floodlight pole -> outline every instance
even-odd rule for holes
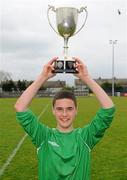
[[[115,94],[114,85],[114,46],[117,42],[117,40],[109,40],[109,42],[112,46],[112,96],[116,95]]]

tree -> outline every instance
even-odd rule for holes
[[[107,93],[111,93],[112,91],[112,84],[108,82],[104,82],[101,86]]]
[[[104,82],[101,86],[107,93],[111,93],[112,91],[112,84],[108,82]],[[123,92],[123,87],[119,84],[114,83],[114,88],[115,92]]]
[[[123,92],[124,90],[124,89],[120,84],[116,84],[115,89],[116,92]]]
[[[17,84],[17,88],[20,92],[21,91],[25,90],[27,86],[26,85],[26,81],[24,80],[22,81],[18,80]]]
[[[9,91],[10,92],[18,90],[17,89],[15,83],[14,84],[13,80],[8,80],[4,82],[2,82],[2,87],[3,91]]]

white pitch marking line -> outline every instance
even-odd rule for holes
[[[20,148],[27,136],[27,134],[25,134],[14,149],[4,164],[0,170],[0,178],[4,173],[4,172],[8,166],[11,162],[12,160],[15,156],[17,152]],[[47,106],[43,109],[45,110],[41,110],[43,111],[39,114],[38,118],[39,118],[43,115],[41,114],[45,114],[44,113],[47,109],[49,105],[48,103]]]

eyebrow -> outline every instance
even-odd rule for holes
[[[66,109],[73,109],[75,107],[72,106],[68,106],[70,107],[66,107]],[[57,109],[62,109],[64,108],[59,106],[57,107],[55,108]]]

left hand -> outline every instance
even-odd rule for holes
[[[83,79],[89,75],[87,68],[87,67],[79,58],[73,57],[73,59],[74,59],[76,63],[75,67],[78,72],[77,74],[74,74],[75,76],[82,80]]]

